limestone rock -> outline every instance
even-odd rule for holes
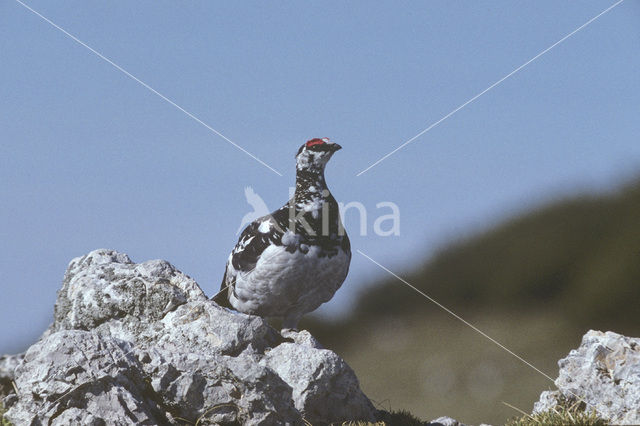
[[[302,331],[294,343],[283,343],[267,353],[261,363],[276,372],[292,389],[292,396],[296,409],[320,423],[329,423],[337,419],[350,417],[362,419],[369,418],[372,408],[371,404],[363,393],[359,391],[359,384],[354,372],[339,356],[327,349],[321,349],[319,345],[307,331]],[[330,411],[326,407],[332,407]]]
[[[167,262],[160,260],[153,260],[138,264],[133,263],[127,255],[109,250],[96,250],[83,257],[73,259],[68,266],[55,306],[53,330],[73,329],[90,330],[126,340],[134,338],[151,324],[165,317],[165,315],[188,301],[203,301],[208,299],[194,280],[180,272]]]
[[[135,264],[127,255],[109,250],[97,250],[70,262],[54,310],[54,323],[41,339],[28,350],[24,356],[0,358],[0,383],[5,394],[6,417],[16,425],[29,424],[185,424],[223,424],[238,423],[252,425],[323,423],[350,420],[376,420],[376,410],[360,389],[355,374],[345,362],[332,351],[322,348],[308,332],[293,333],[291,342],[282,343],[280,335],[261,318],[230,311],[209,300],[194,280],[183,274],[167,262],[158,260]],[[18,393],[14,392],[11,381],[15,381]]]
[[[558,362],[560,369],[559,376],[555,381],[558,390],[543,392],[534,407],[534,413],[547,411],[557,405],[560,400],[576,401],[583,400],[587,411],[594,409],[598,415],[613,424],[640,424],[640,338],[631,338],[612,332],[591,331],[584,335],[580,347],[571,351],[568,356]]]
[[[465,426],[464,424],[459,422],[451,417],[444,416],[433,420],[428,424],[431,426]]]
[[[126,342],[99,336],[86,331],[66,330],[53,334],[32,346],[27,352],[23,361],[15,371],[18,394],[6,417],[16,425],[29,424],[100,424],[99,420],[113,419],[113,424],[160,424],[166,421],[165,413],[155,402],[149,386],[145,382],[139,363],[131,352],[131,345]]]

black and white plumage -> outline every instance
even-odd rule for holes
[[[316,309],[322,304],[330,300],[346,278],[351,258],[350,243],[340,219],[338,204],[327,188],[324,175],[325,166],[333,154],[342,147],[325,139],[311,139],[301,146],[296,156],[296,187],[294,195],[284,206],[270,214],[257,219],[244,229],[228,259],[220,292],[214,297],[215,301],[224,306],[232,307],[241,312],[267,317],[283,317],[283,329],[296,329],[298,322],[303,315]]]

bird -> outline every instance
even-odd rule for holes
[[[240,233],[244,226],[250,223],[256,219],[268,214],[269,210],[262,198],[256,193],[250,185],[245,188],[245,196],[247,203],[253,207],[253,211],[245,214],[237,231],[236,230],[236,235]]]
[[[294,193],[290,200],[279,209],[255,220],[244,229],[227,260],[220,290],[212,299],[220,305],[244,313],[269,318],[276,317],[282,318],[281,335],[287,336],[297,332],[298,324],[303,315],[313,311],[332,298],[344,281],[348,273],[351,257],[350,241],[341,221],[338,204],[328,188],[325,179],[325,167],[335,152],[342,148],[339,144],[331,142],[328,138],[314,138],[301,145],[296,155],[296,184]]]

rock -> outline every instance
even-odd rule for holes
[[[292,389],[273,371],[260,365],[254,357],[245,354],[235,357],[216,355],[197,358],[183,352],[174,354],[154,349],[142,355],[145,373],[151,378],[151,385],[154,391],[161,399],[160,405],[164,407],[173,407],[172,416],[196,422],[199,418],[204,417],[213,423],[240,421],[244,424],[273,424],[289,422],[302,422],[302,415],[292,404]]]
[[[467,425],[447,416],[443,416],[426,423],[426,426],[467,426]],[[477,426],[491,426],[491,425],[483,423],[482,423]]]
[[[0,362],[0,383],[5,394],[6,418],[15,424],[117,424],[218,424],[302,424],[306,421],[316,424],[354,420],[375,421],[377,412],[360,389],[354,372],[338,355],[322,347],[307,331],[296,333],[284,344],[280,335],[261,318],[230,311],[209,300],[194,280],[183,274],[167,262],[158,260],[135,264],[124,254],[108,250],[97,250],[71,261],[56,301],[53,326],[21,357],[1,357]]]
[[[465,426],[464,424],[459,422],[451,417],[444,416],[433,420],[429,423],[429,425],[436,426]]]
[[[559,376],[555,381],[558,390],[543,392],[534,407],[534,413],[547,411],[559,404],[561,400],[573,402],[583,401],[586,411],[595,410],[600,417],[613,424],[640,424],[640,338],[629,338],[613,332],[592,331],[584,335],[580,347],[571,351],[568,356],[558,362],[560,368]]]
[[[267,353],[260,363],[276,372],[292,389],[292,396],[296,410],[305,413],[308,418],[322,424],[331,422],[338,418],[351,418],[363,419],[370,418],[370,403],[364,394],[359,391],[359,385],[356,376],[348,365],[337,355],[330,350],[322,349],[312,336],[306,331],[302,331],[294,343],[283,343]],[[329,414],[326,407],[332,407]]]
[[[164,318],[166,314],[189,301],[204,301],[208,299],[194,280],[180,272],[167,262],[160,260],[153,260],[138,264],[133,263],[126,254],[108,250],[96,250],[83,257],[73,259],[68,266],[55,306],[53,330],[75,329],[90,330],[126,340],[131,340],[148,329],[150,325]]]
[[[132,353],[132,347],[128,342],[99,336],[90,332],[77,330],[66,330],[52,334],[29,348],[22,363],[15,370],[18,398],[12,404],[6,416],[15,425],[44,423],[64,425],[69,424],[97,424],[108,419],[117,425],[138,424],[160,424],[167,421],[164,412],[154,400],[154,396],[145,380],[140,363]]]

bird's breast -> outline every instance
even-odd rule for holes
[[[272,245],[266,248],[252,271],[237,273],[235,287],[236,309],[245,312],[276,316],[304,301],[313,305],[312,309],[329,300],[342,283],[347,275],[351,255],[340,248],[329,256],[322,247],[302,244],[293,252],[285,246]]]

